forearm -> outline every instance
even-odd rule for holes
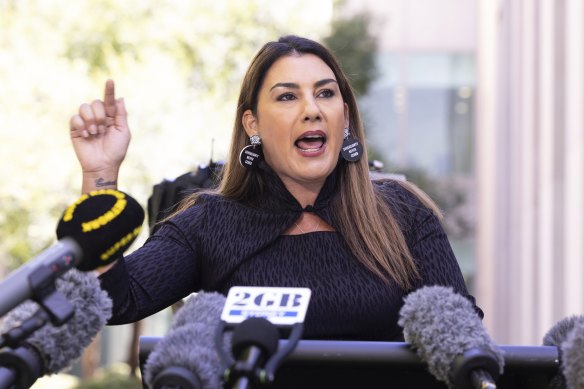
[[[164,226],[161,229],[165,236],[150,237],[142,247],[118,261],[110,270],[100,276],[101,286],[110,296],[114,302],[113,312],[109,324],[125,324],[140,320],[169,306],[200,288],[197,271],[197,255],[186,242],[181,241],[172,227]]]

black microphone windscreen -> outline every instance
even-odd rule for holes
[[[221,314],[226,297],[217,293],[201,292],[188,298],[184,305],[176,312],[167,335],[158,342],[148,357],[144,369],[144,380],[151,388],[159,375],[167,369],[179,367],[194,373],[199,378],[203,388],[221,388],[222,363],[216,349],[215,340],[220,321]],[[224,336],[224,346],[227,351],[230,346],[230,339]]]
[[[144,210],[135,199],[123,192],[111,189],[93,191],[83,195],[73,204],[66,209],[57,226],[57,238],[71,237],[78,243],[82,250],[83,258],[76,266],[79,270],[88,271],[109,264],[118,258],[133,242],[140,232],[144,219]]]
[[[407,342],[414,346],[419,357],[426,363],[431,374],[439,380],[452,385],[449,373],[457,356],[461,355],[472,348],[479,348],[491,351],[497,360],[502,374],[504,362],[502,352],[490,338],[485,329],[471,302],[465,297],[454,292],[452,288],[441,286],[425,286],[413,292],[405,298],[405,303],[400,312],[400,317],[398,324],[404,328],[404,337]]]
[[[105,325],[112,312],[112,302],[106,292],[101,289],[98,279],[94,274],[86,273],[72,269],[56,280],[56,289],[62,293],[70,304],[74,307],[74,316],[62,325],[57,327],[48,322],[24,341],[34,348],[45,361],[45,373],[52,374],[59,372],[69,366],[82,355],[83,351]],[[40,307],[32,301],[27,301],[14,309],[3,318],[1,332],[13,328],[33,315]]]

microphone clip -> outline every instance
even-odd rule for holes
[[[56,290],[55,284],[56,276],[52,269],[44,265],[39,267],[34,271],[28,277],[34,300],[46,311],[53,325],[60,326],[69,320],[74,315],[74,309],[62,293]]]
[[[18,326],[1,335],[0,342],[0,348],[7,347],[15,348],[33,333],[42,327],[50,320],[54,326],[61,326],[74,316],[74,308],[60,291],[56,290],[55,283],[56,277],[54,272],[46,266],[42,265],[29,274],[28,280],[32,294],[32,299],[39,304],[41,308],[29,318],[25,320]]]

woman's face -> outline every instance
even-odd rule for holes
[[[244,113],[243,123],[248,135],[259,134],[262,140],[262,148],[265,160],[278,175],[290,190],[290,185],[322,185],[327,176],[333,171],[337,163],[343,140],[343,129],[348,126],[348,108],[343,100],[333,71],[317,55],[307,54],[280,57],[268,71],[258,95],[257,118],[249,110]]]

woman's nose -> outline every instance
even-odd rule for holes
[[[307,99],[304,107],[303,120],[306,121],[311,121],[320,120],[321,118],[321,114],[320,109],[315,99]]]

